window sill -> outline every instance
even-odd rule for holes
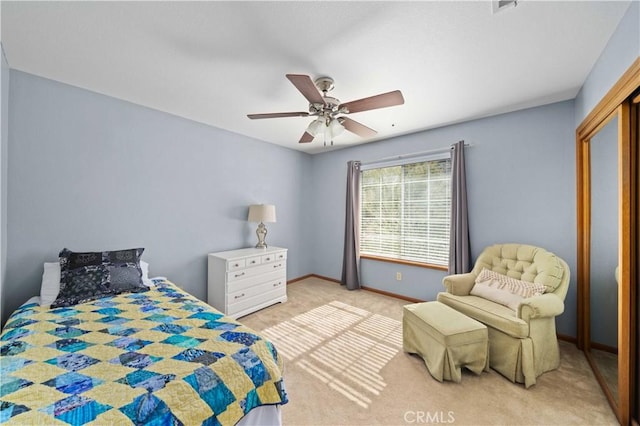
[[[361,255],[360,258],[363,259],[373,260],[386,262],[407,265],[421,267],[429,269],[432,269],[444,271],[448,271],[448,267],[446,266],[437,265],[420,262],[398,259],[382,257],[378,256],[366,255]]]

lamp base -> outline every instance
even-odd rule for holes
[[[258,242],[255,247],[258,248],[267,248],[267,245],[265,241],[265,238],[267,234],[267,230],[265,225],[261,222],[258,226],[257,231],[256,229],[256,234],[258,238]]]

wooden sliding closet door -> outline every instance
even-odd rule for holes
[[[634,94],[632,102],[632,112],[631,116],[632,134],[631,133],[632,146],[636,148],[634,154],[636,159],[634,172],[635,178],[635,185],[632,185],[632,189],[635,193],[635,198],[633,201],[635,205],[635,219],[634,224],[636,265],[635,276],[635,308],[634,312],[635,316],[635,377],[632,388],[635,395],[631,406],[632,422],[636,425],[640,425],[640,287],[639,271],[640,259],[640,197],[638,194],[640,187],[640,90]]]
[[[577,235],[578,257],[577,267],[578,294],[578,347],[585,349],[585,355],[605,393],[622,426],[640,425],[640,326],[638,310],[640,299],[639,278],[640,252],[638,242],[640,238],[639,202],[640,126],[640,56],[634,62],[590,113],[576,130],[577,149],[576,153],[578,225]],[[591,249],[592,225],[600,225],[602,221],[592,223],[591,144],[611,122],[617,126],[618,196],[618,256],[617,277],[618,297],[617,382],[612,387],[602,374],[592,355],[591,316]]]

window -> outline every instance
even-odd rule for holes
[[[451,198],[451,161],[447,154],[445,159],[441,156],[410,163],[367,167],[363,166],[361,174],[361,196],[360,251],[362,256],[373,256],[440,266],[448,266]]]

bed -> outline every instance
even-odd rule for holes
[[[8,320],[0,336],[0,422],[8,424],[127,424],[222,425],[277,424],[281,422],[280,406],[288,402],[282,375],[283,361],[270,341],[239,322],[228,317],[166,280],[158,279],[144,291],[119,293],[60,307],[40,306],[37,299],[31,299],[17,309]]]

